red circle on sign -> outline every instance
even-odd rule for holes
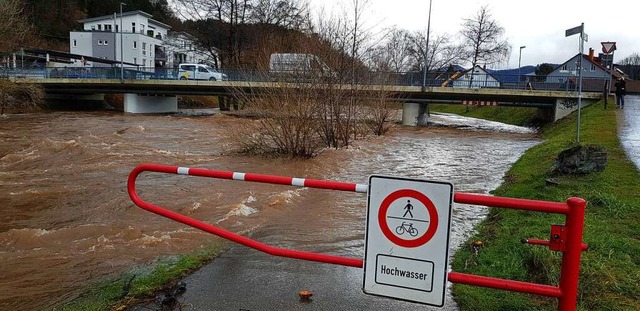
[[[378,221],[383,234],[393,243],[400,246],[410,248],[422,246],[432,239],[435,234],[438,227],[438,216],[437,211],[434,205],[428,197],[418,191],[407,189],[402,189],[394,192],[389,195],[382,201],[378,216]],[[430,220],[428,228],[424,235],[416,239],[411,240],[403,239],[395,235],[388,226],[386,215],[391,203],[402,197],[411,197],[416,199],[422,203],[426,208],[430,218]]]

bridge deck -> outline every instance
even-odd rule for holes
[[[26,78],[13,80],[18,83],[41,84],[45,89],[47,93],[56,94],[126,93],[169,95],[230,95],[234,90],[241,89],[248,92],[255,93],[274,88],[295,88],[300,86],[296,83],[229,81],[194,81],[172,80],[125,80],[123,84],[119,79],[67,79]],[[424,92],[420,86],[359,85],[356,86],[355,91],[387,91],[397,95],[404,101],[455,101],[470,100],[524,103],[554,103],[557,99],[578,97],[577,92],[538,90],[521,90],[513,89],[479,88],[427,87]],[[582,97],[586,99],[601,99],[604,94],[597,92],[583,92]],[[333,85],[332,89],[351,90],[352,86],[347,84],[337,86]]]

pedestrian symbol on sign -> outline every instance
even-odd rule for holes
[[[413,209],[413,205],[411,205],[410,200],[407,200],[407,205],[403,208],[407,210],[406,211],[403,216],[404,217],[406,217],[407,213],[413,218],[413,215],[411,211]]]

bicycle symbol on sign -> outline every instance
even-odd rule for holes
[[[418,235],[418,229],[414,228],[412,223],[402,222],[402,224],[397,227],[396,228],[395,230],[398,235],[403,235],[406,231],[410,235],[414,237]]]

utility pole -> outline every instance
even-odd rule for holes
[[[421,92],[425,92],[426,88],[427,67],[428,61],[429,35],[430,37],[430,20],[431,16],[432,0],[429,0],[428,22],[427,29],[426,39],[426,43],[424,57],[423,75],[422,88]]]
[[[124,79],[123,54],[123,31],[124,33],[123,24],[123,6],[127,4],[120,2],[120,48],[121,68],[121,75],[120,77],[121,83],[124,83]]]
[[[518,69],[518,89],[520,89],[521,71],[521,60],[522,50],[527,47],[525,46],[520,46],[519,56]]]

